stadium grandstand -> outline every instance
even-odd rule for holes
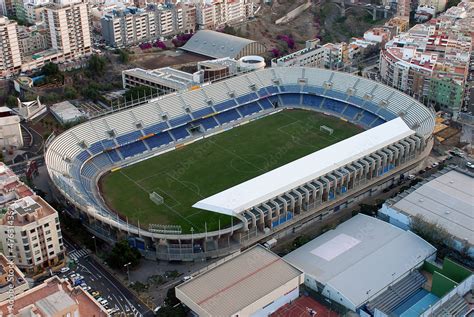
[[[405,94],[382,84],[350,74],[315,68],[293,67],[282,67],[261,70],[231,78],[204,86],[199,89],[179,92],[152,99],[148,103],[116,112],[78,125],[55,137],[48,145],[45,157],[49,175],[57,188],[76,208],[86,226],[95,234],[109,241],[125,237],[133,239],[139,249],[156,250],[156,257],[165,260],[191,260],[195,258],[195,244],[201,245],[201,257],[217,256],[233,250],[211,250],[206,246],[209,239],[232,241],[238,247],[256,242],[307,217],[322,217],[322,211],[337,211],[393,182],[416,167],[431,149],[435,114],[422,104]],[[131,224],[108,207],[101,196],[98,186],[98,179],[106,173],[141,161],[278,111],[293,108],[319,112],[353,123],[367,130],[349,139],[340,142],[196,203],[197,208],[231,215],[236,219],[231,226],[212,232],[181,233],[152,232]],[[244,190],[259,188],[250,194],[243,194]]]

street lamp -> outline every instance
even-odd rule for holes
[[[95,254],[97,254],[97,249],[96,238],[93,234],[92,237],[92,238],[94,242]]]
[[[130,276],[129,267],[131,264],[131,262],[130,262],[126,264],[124,264],[124,267],[128,268],[127,269],[128,282],[130,283]]]

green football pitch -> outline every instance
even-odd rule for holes
[[[361,128],[337,118],[306,110],[285,110],[280,112],[174,150],[107,174],[100,180],[102,194],[108,206],[121,215],[128,217],[130,223],[146,228],[149,224],[172,225],[180,225],[183,232],[189,233],[191,229],[195,232],[213,231],[230,225],[231,220],[229,216],[190,207],[200,200],[257,176],[330,145],[361,132]],[[161,205],[150,200],[149,195],[152,191],[157,193],[165,199]],[[332,135],[319,131],[322,124],[335,130]]]

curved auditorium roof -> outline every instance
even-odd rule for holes
[[[345,73],[315,68],[293,67],[281,67],[261,70],[234,77],[205,86],[200,89],[171,94],[155,99],[146,104],[130,108],[82,123],[66,131],[54,139],[47,148],[45,159],[49,174],[57,187],[74,202],[85,210],[93,207],[104,217],[109,214],[100,202],[94,181],[99,173],[117,163],[121,163],[124,159],[118,157],[116,161],[102,160],[99,154],[107,152],[109,148],[120,147],[138,140],[143,136],[154,135],[171,127],[178,127],[196,119],[202,118],[248,103],[286,93],[316,95],[353,105],[386,121],[401,117],[408,127],[424,138],[429,137],[434,129],[434,114],[422,104],[404,93],[374,81]],[[337,116],[342,113],[328,109],[318,109]],[[93,164],[86,164],[92,158],[96,159]]]
[[[262,44],[255,41],[240,37],[235,36],[220,32],[209,30],[200,30],[193,35],[181,49],[187,51],[198,54],[214,58],[230,57],[235,59],[244,55],[259,54],[265,52],[265,48]],[[254,44],[256,51],[245,52],[245,47]]]

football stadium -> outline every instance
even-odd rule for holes
[[[82,123],[57,136],[48,144],[45,158],[49,175],[56,188],[75,208],[75,213],[92,233],[110,242],[125,238],[151,257],[164,260],[190,260],[223,255],[304,224],[323,220],[328,215],[353,204],[387,187],[417,167],[431,150],[434,113],[414,99],[388,86],[357,76],[323,69],[299,67],[265,69],[237,76],[186,91],[171,94]]]

